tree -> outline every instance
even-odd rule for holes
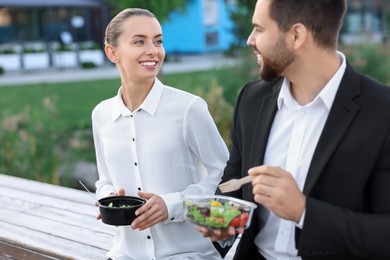
[[[114,9],[113,12],[117,13],[122,10],[131,7],[135,7],[140,8],[147,9],[154,13],[159,21],[161,23],[169,19],[169,14],[173,11],[184,11],[188,0],[168,0],[170,1],[164,0],[108,0],[111,5],[112,5]]]
[[[246,41],[253,27],[252,24],[252,17],[257,0],[236,0],[235,7],[230,10],[230,16],[233,22],[232,33],[236,36],[236,40],[230,47],[230,54],[233,55],[239,54],[243,48],[246,48]]]

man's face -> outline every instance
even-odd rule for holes
[[[257,56],[257,60],[260,67],[260,76],[263,80],[270,81],[279,76],[283,76],[283,73],[288,66],[294,61],[294,54],[289,49],[286,42],[286,34],[280,31],[275,21],[270,18],[269,11],[270,0],[258,0],[255,9],[253,17],[253,22],[254,28],[247,41],[247,45],[252,47]]]

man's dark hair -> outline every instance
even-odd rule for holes
[[[337,48],[338,38],[347,6],[346,0],[271,0],[270,9],[270,17],[277,22],[279,29],[285,32],[289,30],[294,24],[299,23],[304,25],[312,32],[314,40],[318,45],[328,49],[333,49]]]

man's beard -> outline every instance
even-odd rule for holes
[[[263,80],[267,81],[271,81],[276,78],[280,76],[287,67],[293,62],[295,58],[294,54],[287,49],[286,43],[281,35],[275,47],[271,50],[269,52],[267,56],[262,56],[263,63],[260,69],[260,76]]]

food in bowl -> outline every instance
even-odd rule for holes
[[[98,201],[99,209],[102,218],[102,222],[110,225],[121,226],[130,225],[135,218],[136,218],[135,211],[139,208],[146,203],[146,200],[138,197],[132,196],[112,196],[103,198]]]
[[[226,196],[213,195],[215,196],[187,196],[184,198],[185,210],[185,216],[187,220],[195,224],[213,229],[223,229],[231,227],[237,228],[248,228],[250,224],[253,212],[257,205],[254,203]]]

